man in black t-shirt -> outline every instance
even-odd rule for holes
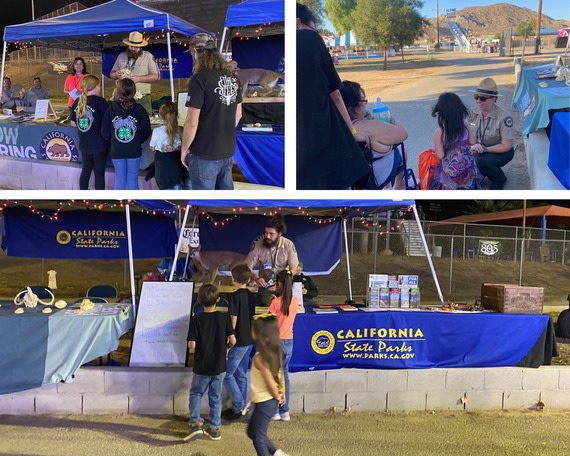
[[[228,314],[217,312],[216,304],[219,300],[218,288],[212,284],[205,284],[198,290],[198,299],[204,306],[204,312],[191,318],[188,336],[188,348],[195,351],[193,373],[189,400],[191,432],[184,440],[187,441],[199,435],[206,434],[213,440],[220,440],[221,415],[222,401],[221,397],[226,368],[226,352],[227,346],[233,346],[236,341]],[[210,407],[209,416],[209,426],[204,429],[200,411],[202,398],[207,389]]]
[[[232,276],[232,284],[238,288],[230,297],[228,309],[232,326],[235,330],[236,342],[235,346],[230,349],[227,360],[227,371],[224,383],[232,399],[232,408],[226,416],[230,420],[245,419],[245,408],[247,404],[248,389],[247,378],[247,373],[253,347],[253,340],[251,334],[251,321],[255,314],[255,295],[246,288],[251,279],[252,271],[246,264],[234,266],[231,272]]]
[[[235,129],[241,117],[241,105],[242,99],[239,78],[216,48],[211,35],[200,33],[192,37],[190,44],[194,65],[193,74],[188,86],[188,93],[186,105],[188,109],[183,134],[181,159],[184,166],[189,169],[190,188],[197,190],[233,190],[232,169],[236,144]]]

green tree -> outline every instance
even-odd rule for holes
[[[534,18],[526,22],[522,22],[518,24],[515,30],[518,35],[524,37],[525,41],[527,37],[527,36],[531,36],[535,34],[537,23],[536,19]]]
[[[328,18],[339,34],[343,34],[351,30],[353,26],[353,21],[352,14],[356,6],[357,0],[325,0],[324,8]]]
[[[297,0],[298,3],[306,5],[310,9],[314,15],[316,19],[316,23],[317,29],[321,29],[325,17],[325,13],[323,5],[321,0]]]
[[[409,44],[423,33],[425,22],[419,14],[418,9],[424,5],[421,0],[357,0],[357,5],[353,14],[355,34],[364,45],[375,45],[384,49],[384,56],[383,69],[387,70],[387,49],[394,45]]]

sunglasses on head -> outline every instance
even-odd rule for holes
[[[482,96],[476,95],[475,96],[474,94],[474,98],[477,102],[478,101],[484,102],[493,97]]]

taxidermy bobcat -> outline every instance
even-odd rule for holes
[[[217,275],[218,270],[231,271],[231,269],[237,265],[246,263],[246,256],[237,252],[225,251],[202,251],[199,249],[191,249],[190,254],[201,274],[197,282],[209,283],[213,283]]]
[[[242,97],[244,97],[248,87],[248,84],[261,86],[264,90],[261,96],[269,96],[276,90],[275,88],[279,79],[285,79],[283,75],[277,72],[259,68],[255,68],[241,69],[237,66],[237,62],[232,61],[232,64],[235,68],[242,87]],[[277,88],[277,96],[282,95],[282,89]]]

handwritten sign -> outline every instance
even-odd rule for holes
[[[37,100],[35,108],[35,119],[46,119],[49,115],[57,116],[53,107],[49,99],[40,99],[42,100]]]
[[[194,282],[150,282],[143,282],[134,335],[129,366],[145,367],[184,366],[187,352],[187,336],[190,318],[192,297],[194,288]]]

